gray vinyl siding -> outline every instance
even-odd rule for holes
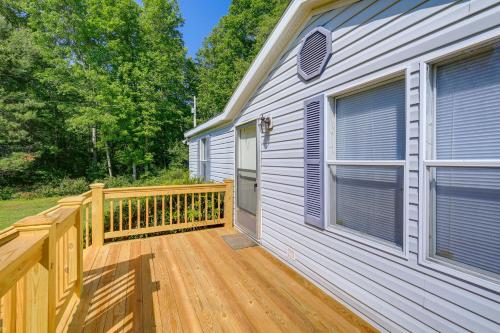
[[[267,138],[261,137],[261,169],[262,245],[323,289],[383,330],[423,332],[439,331],[444,332],[500,332],[500,294],[429,268],[419,262],[419,227],[422,221],[419,211],[419,144],[421,101],[420,61],[430,53],[459,44],[465,46],[474,39],[488,34],[493,35],[499,33],[500,1],[480,0],[461,1],[443,0],[418,1],[414,0],[364,0],[314,16],[281,57],[238,117],[236,124],[256,119],[262,114],[272,115],[274,128]],[[408,256],[394,256],[370,245],[328,230],[318,230],[304,224],[304,139],[303,104],[305,100],[333,89],[352,85],[396,69],[406,71],[407,137],[406,165],[408,176],[406,219],[408,234],[404,241],[408,248]],[[296,67],[296,54],[302,37],[317,26],[323,26],[332,31],[332,45],[333,55],[321,76],[306,83],[299,79]],[[221,161],[234,154],[234,144],[229,140],[220,146]],[[212,171],[232,175],[227,163],[212,164]],[[286,256],[290,249],[295,251],[295,260]]]
[[[214,130],[209,133],[189,140],[189,169],[192,177],[198,177],[199,159],[199,140],[208,134],[210,136],[209,145],[210,143],[209,152],[210,174],[209,176],[210,180],[217,182],[221,182],[225,179],[234,179],[234,130],[232,126],[226,126],[226,127]]]
[[[234,153],[234,131],[231,125],[211,132],[210,134],[211,138],[210,145],[210,161],[211,165],[210,172],[210,179],[217,182],[221,182],[225,179],[234,179],[234,160],[235,162]]]
[[[191,140],[188,142],[189,152],[189,168],[190,176],[193,177],[198,177],[199,159],[199,141],[197,140]]]

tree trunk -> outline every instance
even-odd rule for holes
[[[132,177],[135,182],[137,179],[137,175],[136,164],[134,161],[132,164]]]
[[[106,140],[105,147],[106,155],[108,170],[109,177],[113,177],[112,167],[111,156],[110,151],[109,144]]]
[[[92,153],[92,161],[94,166],[97,165],[97,151],[96,147],[97,145],[97,141],[96,126],[92,127],[92,138],[91,136],[92,144],[92,149],[91,147]]]

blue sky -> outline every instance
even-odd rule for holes
[[[202,45],[204,39],[218,22],[228,11],[231,0],[178,0],[182,15],[185,21],[184,25],[181,30],[189,56],[195,57],[197,51]],[[135,0],[140,4],[143,2],[140,0]]]
[[[228,11],[231,0],[178,0],[185,23],[181,30],[183,34],[186,47],[188,51],[188,54],[194,57],[197,51],[202,45],[204,39],[218,22]]]

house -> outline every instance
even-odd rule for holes
[[[192,175],[215,181],[231,178],[235,180],[235,226],[259,242],[261,246],[377,328],[385,331],[500,332],[500,0],[372,0],[350,1],[294,0],[289,6],[221,114],[185,134],[189,145],[189,167]]]

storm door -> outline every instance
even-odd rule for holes
[[[258,186],[257,179],[257,129],[255,123],[251,123],[237,128],[237,148],[236,171],[236,188],[237,192],[236,199],[236,225],[251,237],[257,239],[257,221],[256,217],[257,211]]]

